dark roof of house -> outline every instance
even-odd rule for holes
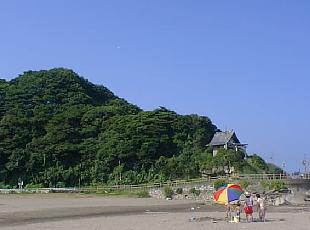
[[[237,144],[241,144],[236,136],[234,131],[226,131],[224,132],[216,132],[213,137],[211,141],[208,145],[209,146],[224,145],[228,143],[231,138],[233,138],[235,143]]]

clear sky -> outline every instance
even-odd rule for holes
[[[94,83],[105,85],[117,95],[124,98],[146,110],[152,110],[160,106],[164,106],[181,114],[196,114],[209,116],[220,129],[234,129],[241,141],[249,144],[248,153],[259,153],[267,160],[281,165],[284,160],[289,170],[302,169],[301,162],[305,156],[310,160],[310,29],[310,0],[304,0],[233,0],[155,0],[101,0],[45,0],[3,0],[0,4],[0,78],[11,79],[24,71],[63,67],[71,68]]]

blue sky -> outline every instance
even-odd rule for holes
[[[27,70],[37,70],[58,67],[71,68],[94,83],[105,85],[116,94],[146,110],[152,110],[160,106],[164,106],[181,114],[196,114],[209,116],[220,129],[234,129],[241,141],[249,144],[248,153],[260,153],[267,161],[275,162],[280,165],[285,161],[289,170],[302,169],[301,162],[305,156],[310,160],[309,138],[310,126],[310,13],[310,1],[262,0],[209,1],[155,0],[92,1],[64,0],[43,1],[39,0],[9,0],[0,2],[0,77],[8,80]]]

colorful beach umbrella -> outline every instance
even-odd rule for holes
[[[233,201],[239,200],[240,197],[243,192],[239,184],[228,184],[225,186],[220,188],[214,195],[214,199],[217,203],[221,204],[225,204],[229,203]]]

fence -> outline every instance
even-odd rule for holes
[[[50,191],[55,192],[88,192],[92,193],[96,192],[100,192],[104,193],[105,191],[108,193],[114,190],[127,190],[131,191],[140,190],[146,190],[158,188],[162,188],[167,186],[176,188],[177,187],[182,187],[209,184],[219,179],[223,179],[228,182],[232,182],[238,183],[238,181],[246,180],[250,181],[273,180],[285,180],[291,183],[295,181],[305,181],[306,183],[310,183],[310,173],[299,176],[295,176],[287,174],[234,174],[230,175],[213,177],[209,176],[201,178],[184,180],[180,180],[170,181],[162,183],[153,183],[133,185],[118,185],[110,186],[106,185],[98,186],[93,186],[77,188],[48,188],[32,189],[38,192],[46,192]],[[6,193],[12,191],[9,189],[0,191],[0,193]]]
[[[264,180],[293,180],[297,179],[310,180],[310,174],[307,174],[301,177],[295,177],[291,175],[287,174],[233,174],[235,175],[224,176],[210,177],[212,176],[201,178],[184,180],[180,180],[170,181],[162,183],[153,183],[134,185],[122,185],[106,186],[88,187],[84,187],[80,189],[81,191],[96,192],[112,190],[145,190],[157,188],[162,188],[167,186],[172,187],[181,187],[198,185],[204,184],[211,183],[219,179],[223,179],[227,181],[236,182],[244,180],[248,180],[252,181],[259,180],[257,181]]]

